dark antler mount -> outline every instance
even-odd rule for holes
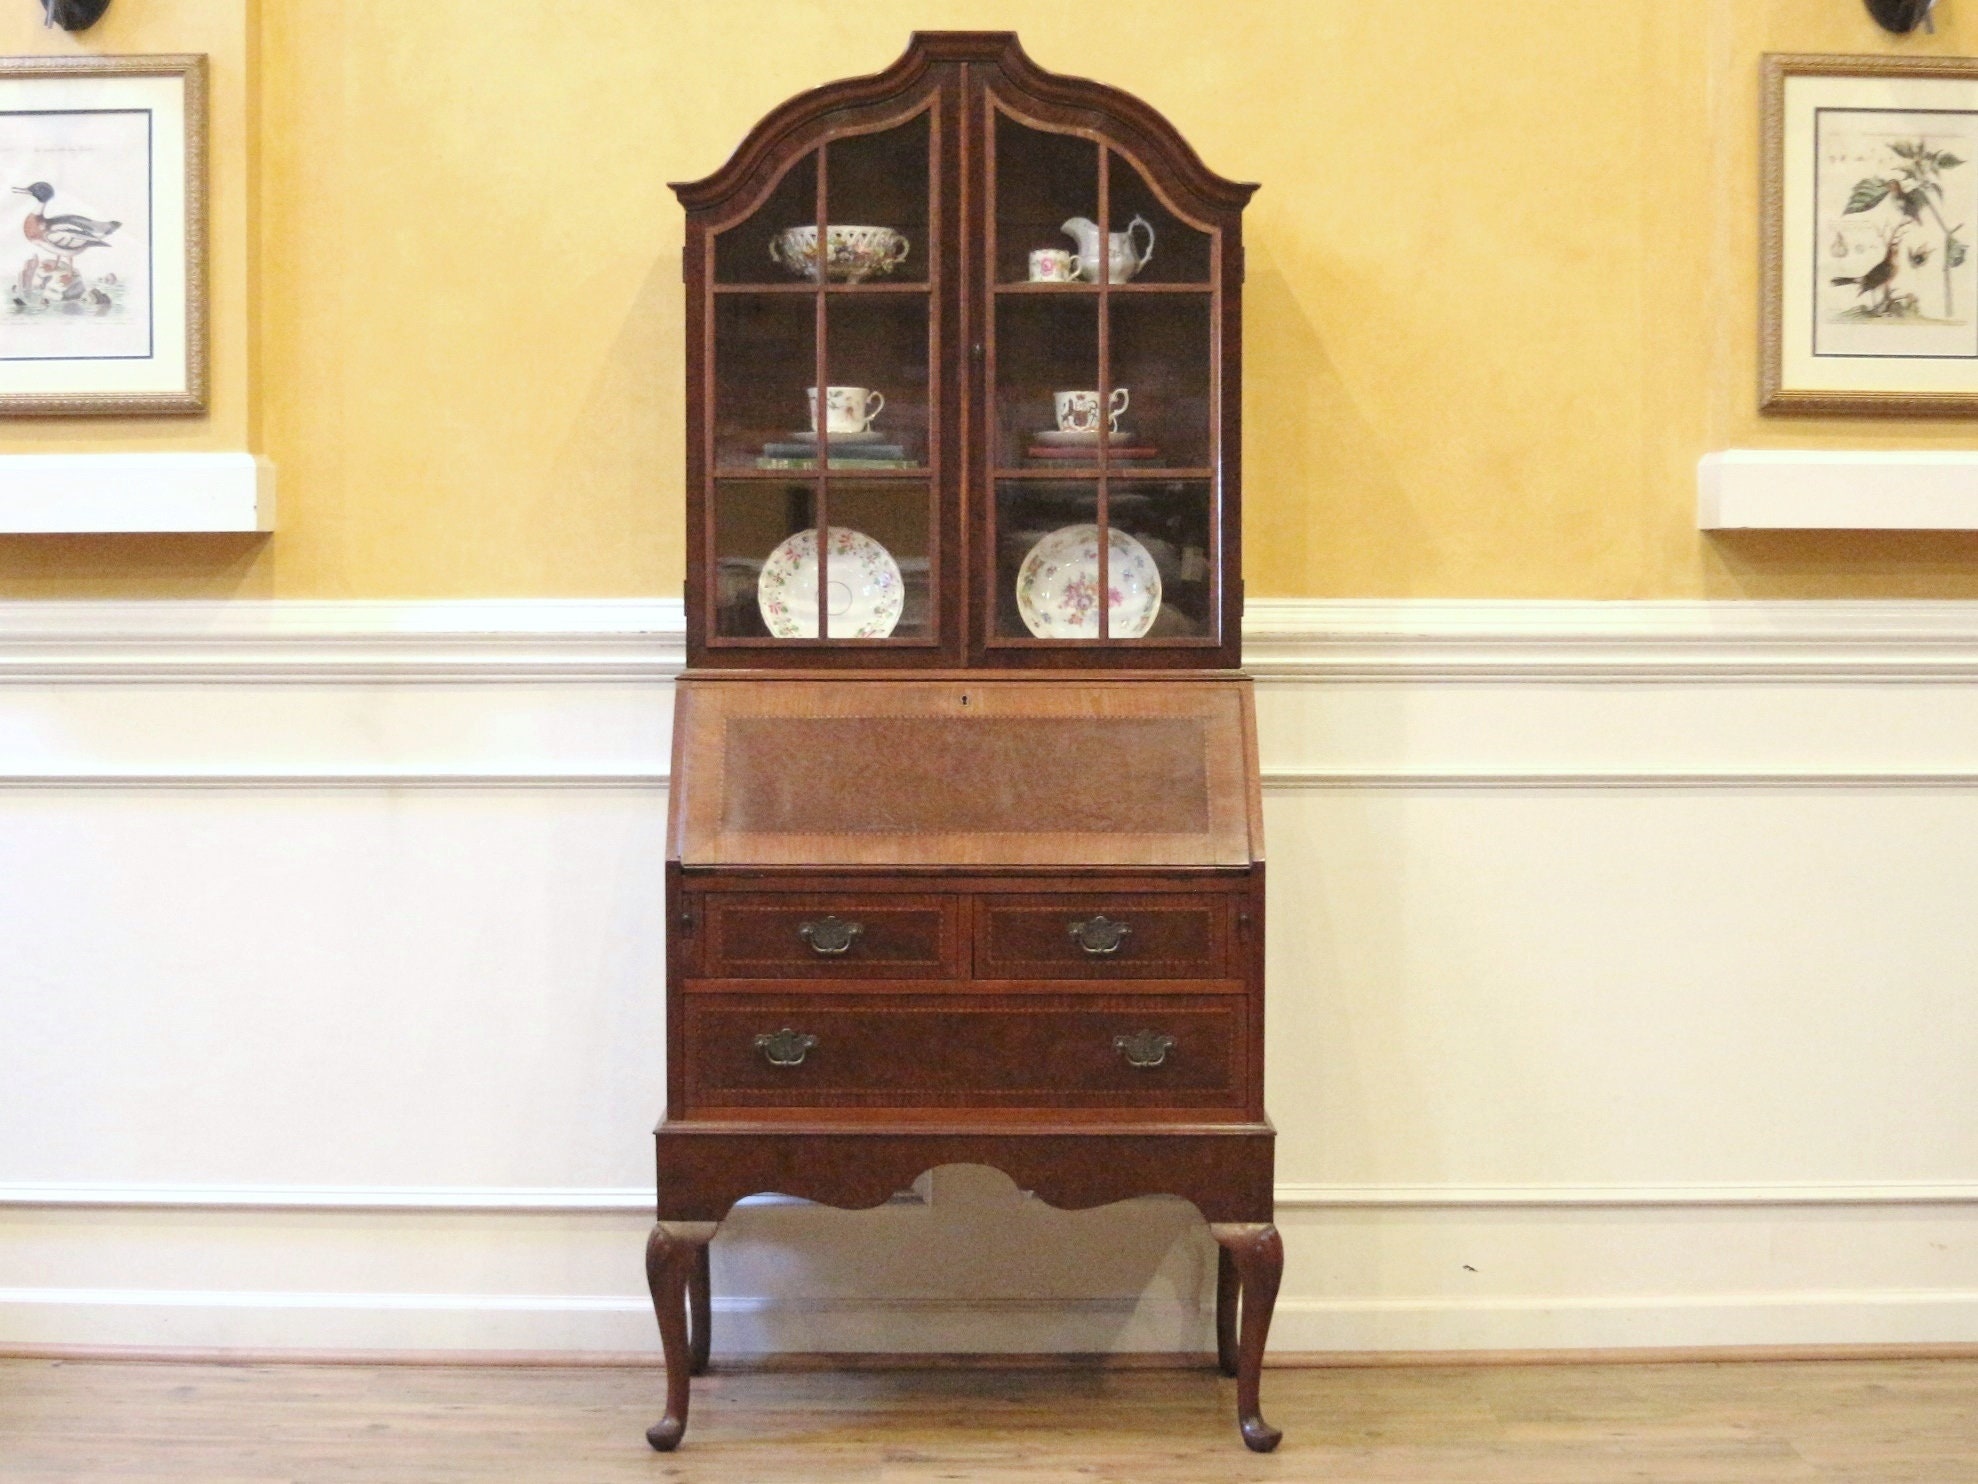
[[[1929,16],[1937,0],[1865,0],[1867,8],[1874,20],[1884,29],[1894,34],[1907,35],[1920,25],[1930,30]]]
[[[108,9],[111,0],[42,0],[46,25],[76,32],[86,30],[95,24]]]

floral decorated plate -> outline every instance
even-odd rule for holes
[[[1065,526],[1043,537],[1024,558],[1015,583],[1019,613],[1033,636],[1054,639],[1095,639],[1099,636],[1098,599],[1098,536],[1096,524]],[[1108,583],[1109,633],[1112,638],[1140,638],[1149,631],[1161,606],[1161,582],[1154,559],[1140,542],[1117,528],[1109,529]]]
[[[826,588],[830,638],[888,638],[900,619],[904,604],[904,588],[898,564],[881,544],[857,530],[835,526],[830,529]],[[758,603],[765,625],[776,638],[817,638],[817,534],[814,528],[798,531],[778,545],[764,564],[757,585]]]

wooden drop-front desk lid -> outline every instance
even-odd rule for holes
[[[731,678],[683,677],[676,696],[670,840],[683,866],[1137,866],[1246,867],[1262,856],[1254,716],[1248,678],[1076,680]]]

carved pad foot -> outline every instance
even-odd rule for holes
[[[649,1239],[646,1256],[647,1275],[662,1342],[667,1382],[666,1410],[662,1419],[647,1431],[647,1442],[657,1451],[672,1451],[683,1438],[688,1415],[690,1378],[705,1362],[707,1327],[705,1318],[707,1245],[716,1230],[713,1222],[662,1222],[655,1225]],[[695,1309],[695,1332],[690,1342],[688,1327],[690,1292],[697,1289],[692,1298]]]
[[[1218,1313],[1219,1351],[1227,1368],[1226,1328],[1231,1325],[1222,1261],[1232,1266],[1240,1296],[1240,1332],[1236,1347],[1237,1410],[1239,1429],[1246,1445],[1254,1452],[1270,1452],[1277,1446],[1283,1434],[1262,1419],[1259,1398],[1262,1356],[1282,1274],[1283,1250],[1280,1235],[1270,1223],[1212,1223],[1210,1230],[1224,1257],[1219,1258]]]

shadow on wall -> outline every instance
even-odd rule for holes
[[[1748,530],[1708,532],[1707,549],[1713,559],[1705,568],[1705,598],[1842,598],[1868,600],[1882,598],[1978,599],[1978,531],[1852,531]]]
[[[677,257],[663,254],[648,270],[578,410],[555,444],[555,452],[519,525],[531,533],[537,570],[546,578],[578,571],[603,576],[605,596],[649,589],[650,552],[662,554],[658,592],[678,593],[684,573],[680,539],[684,528],[682,423],[676,377],[682,306]],[[647,552],[637,561],[600,564],[599,552]],[[599,301],[611,300],[601,273]],[[607,574],[613,565],[622,568],[616,582]]]
[[[1364,596],[1336,592],[1343,551],[1394,550],[1380,565],[1391,570],[1419,569],[1432,545],[1388,459],[1374,423],[1361,412],[1286,273],[1263,246],[1251,246],[1244,295],[1245,387],[1245,576],[1255,595]],[[1317,267],[1297,269],[1298,281],[1328,295],[1351,293]]]
[[[743,1204],[724,1222],[712,1246],[715,1353],[778,1351],[991,1352],[1211,1351],[1216,1258],[1205,1224],[1193,1205],[1172,1197],[1145,1197],[1084,1211],[1060,1211],[1020,1191],[1008,1177],[987,1167],[956,1165],[922,1174],[911,1194],[872,1210],[847,1212],[799,1203]]]

